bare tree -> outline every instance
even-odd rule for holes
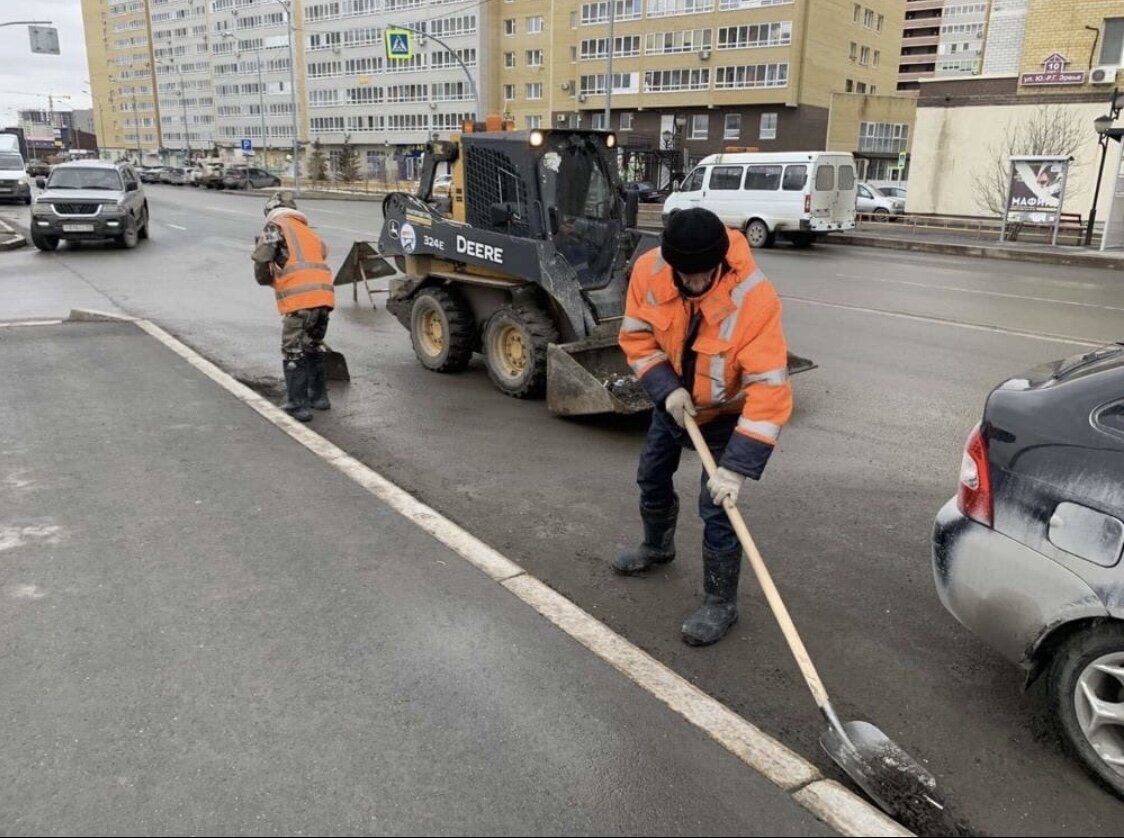
[[[975,200],[981,211],[994,215],[1004,215],[1010,178],[1010,156],[1041,155],[1074,156],[1077,150],[1088,141],[1089,134],[1084,122],[1071,108],[1060,105],[1043,104],[1029,114],[1009,121],[1002,140],[991,147],[989,155],[990,162],[977,175],[974,186]],[[1078,165],[1075,161],[1070,164],[1066,197],[1072,197],[1078,192],[1068,186]]]

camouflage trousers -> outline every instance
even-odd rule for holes
[[[306,354],[316,353],[325,351],[322,345],[327,331],[331,309],[324,307],[302,310],[282,316],[281,352],[285,360],[295,360]]]

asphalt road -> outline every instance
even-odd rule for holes
[[[785,328],[792,348],[821,366],[795,380],[797,410],[761,485],[748,486],[742,508],[843,716],[871,720],[927,764],[971,830],[993,834],[1071,835],[1124,833],[1124,805],[1102,790],[1065,754],[1048,721],[1042,689],[1022,692],[1020,674],[964,630],[941,608],[932,586],[928,542],[934,513],[954,492],[963,445],[992,385],[1036,363],[1081,350],[1079,342],[1118,339],[1124,292],[1113,273],[821,245],[810,252],[778,247],[759,258],[785,298]],[[347,354],[354,381],[334,393],[335,408],[315,428],[517,561],[649,652],[831,772],[818,747],[819,718],[753,581],[743,584],[742,618],[728,640],[708,650],[688,649],[678,639],[678,626],[701,597],[700,525],[685,515],[679,533],[679,559],[651,579],[618,579],[607,568],[610,555],[639,535],[634,474],[645,427],[635,420],[560,420],[538,403],[517,402],[495,392],[479,362],[465,374],[444,378],[424,371],[414,360],[407,335],[395,319],[342,292],[329,341]],[[279,330],[270,292],[253,284],[248,253],[261,219],[261,199],[157,185],[149,188],[154,237],[132,252],[90,247],[47,255],[25,250],[5,255],[4,266],[20,276],[0,305],[41,315],[62,288],[105,295],[124,310],[150,317],[246,381],[272,385],[279,376]],[[331,263],[339,265],[352,239],[377,237],[378,204],[310,201],[304,206],[332,248]],[[679,493],[692,496],[698,465],[685,459]]]

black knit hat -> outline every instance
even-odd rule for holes
[[[726,227],[716,214],[706,209],[695,207],[674,213],[668,221],[661,237],[661,253],[665,262],[680,273],[695,274],[714,269],[724,261],[729,245],[729,241]]]

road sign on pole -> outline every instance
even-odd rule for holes
[[[386,31],[385,37],[386,59],[391,60],[410,60],[413,56],[413,35],[409,30],[391,28]]]
[[[60,55],[58,29],[52,26],[39,26],[33,25],[28,27],[32,53]]]
[[[243,138],[241,141],[241,148],[244,153],[253,153],[253,148],[252,139],[248,138]]]

